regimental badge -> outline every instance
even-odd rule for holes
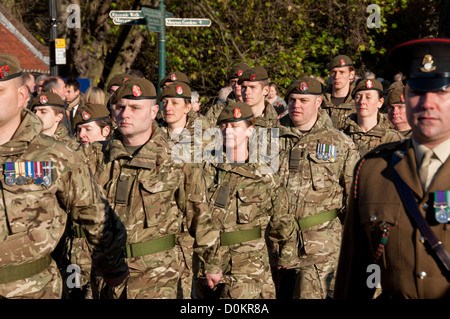
[[[256,78],[256,74],[254,73],[250,75],[250,81],[254,81]]]
[[[132,90],[133,96],[138,97],[139,97],[143,94],[141,89],[139,85],[137,84],[136,84],[132,86]]]
[[[177,78],[176,74],[171,74],[170,79],[171,77],[171,81],[177,81]]]
[[[301,82],[300,86],[300,90],[303,92],[307,92],[309,90],[308,86],[306,82]]]
[[[9,67],[5,62],[4,64],[0,66],[0,78],[3,78],[9,75]]]
[[[450,191],[435,191],[434,194],[434,200],[435,218],[437,222],[444,224],[450,222]]]
[[[243,74],[243,70],[238,70],[237,75],[240,76]]]
[[[436,68],[436,66],[434,64],[433,57],[430,55],[425,55],[422,61],[422,67],[419,69],[423,72],[431,72],[435,70]]]
[[[81,115],[82,115],[83,120],[87,121],[88,120],[91,118],[91,114],[90,114],[86,111],[82,111]]]
[[[130,79],[127,77],[123,77],[122,82],[122,84],[126,81]]]
[[[49,99],[45,96],[47,95],[42,95],[40,98],[40,103],[43,104],[47,104],[48,100]]]
[[[344,66],[346,64],[344,59],[340,59],[339,63],[340,61],[340,66]]]
[[[183,90],[182,86],[178,86],[177,85],[176,90],[177,95],[182,95],[183,94]]]
[[[319,159],[331,162],[335,162],[337,157],[337,146],[320,143],[318,143],[317,146],[316,153],[316,157]]]
[[[369,88],[367,89],[373,88],[373,82],[371,80],[367,80],[366,83],[366,88]]]
[[[403,93],[402,95],[401,93],[400,100],[403,104],[405,101]]]
[[[241,118],[242,115],[240,110],[239,108],[235,108],[233,112],[233,114],[234,118],[238,119]]]

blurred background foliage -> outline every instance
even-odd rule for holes
[[[358,74],[362,75],[369,70],[377,76],[391,81],[396,70],[387,64],[387,53],[396,44],[416,38],[447,36],[448,1],[436,0],[229,0],[164,0],[166,10],[178,18],[209,18],[212,22],[211,27],[166,27],[166,72],[182,71],[191,78],[193,88],[207,101],[215,97],[219,89],[227,85],[226,74],[235,63],[245,62],[251,66],[259,65],[267,68],[271,80],[280,86],[280,96],[293,80],[303,74],[321,76],[326,80],[328,74],[327,65],[332,57],[339,54],[349,55],[354,61]],[[160,0],[106,0],[100,1],[78,0],[58,0],[59,19],[58,37],[66,37],[68,65],[60,70],[62,76],[90,77],[95,85],[105,87],[111,77],[117,73],[138,70],[156,85],[158,84],[158,34],[146,31],[145,26],[115,26],[109,16],[109,10],[138,10],[142,7],[158,8]],[[30,0],[0,0],[13,12],[44,45],[48,40],[48,1]],[[65,22],[70,13],[66,11],[68,4],[78,4],[81,9],[81,29],[68,29]],[[369,28],[366,22],[375,22],[371,16],[374,12],[366,10],[371,3],[380,7],[380,27]]]

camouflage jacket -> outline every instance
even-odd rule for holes
[[[309,132],[303,133],[296,129],[288,116],[281,121],[280,134],[280,146],[282,150],[280,158],[280,175],[283,183],[286,187],[289,197],[290,212],[294,215],[297,221],[323,212],[335,210],[339,213],[338,218],[299,231],[298,243],[293,243],[299,247],[297,256],[292,256],[291,267],[300,267],[312,264],[335,260],[339,251],[342,227],[340,220],[344,219],[347,201],[351,191],[351,186],[354,167],[359,158],[359,154],[354,144],[349,137],[334,127],[328,115],[322,109],[315,124]],[[331,154],[329,159],[322,158],[323,154]]]
[[[182,231],[182,220],[186,217],[188,230],[192,236],[196,238],[196,248],[201,256],[204,249],[216,244],[219,234],[209,227],[210,221],[209,209],[206,202],[205,186],[198,166],[185,164],[179,161],[175,162],[172,156],[173,143],[166,138],[166,134],[158,126],[154,120],[152,127],[152,137],[133,156],[128,153],[121,141],[120,134],[116,133],[103,149],[96,143],[98,151],[95,177],[99,184],[104,188],[109,201],[127,230],[129,244],[141,243],[167,235],[178,234]],[[147,269],[146,260],[152,260],[151,254],[142,257],[130,258],[129,263],[132,268],[143,271]],[[172,252],[170,257],[176,259],[176,252]],[[209,256],[204,259],[209,263]]]
[[[105,276],[114,276],[125,273],[128,269],[123,256],[126,234],[125,229],[104,198],[101,191],[93,181],[89,172],[78,154],[53,138],[42,134],[42,123],[37,116],[24,108],[20,125],[10,141],[0,146],[0,189],[1,193],[0,204],[0,269],[33,262],[52,253],[64,233],[67,221],[67,215],[70,214],[72,219],[82,226],[88,241],[93,247],[93,265]],[[59,290],[62,284],[60,275],[55,275],[55,262],[53,261],[48,268],[41,273],[21,280],[0,284],[0,296],[16,297],[53,289]],[[5,178],[8,174],[5,163],[36,163],[47,162],[52,164],[51,175],[51,183],[48,187],[43,184],[29,183],[22,185],[6,183]],[[52,297],[57,296],[61,291],[53,293]]]
[[[255,127],[258,128],[258,127],[265,128],[273,128],[278,127],[278,115],[274,107],[266,100],[265,101],[265,108],[262,115],[259,116],[255,118]]]
[[[69,136],[69,131],[65,125],[61,124],[59,124],[53,136],[56,140],[64,143],[70,148],[74,150],[78,150],[80,146],[80,145],[79,141],[78,143],[75,137],[73,137],[73,138]]]
[[[211,125],[211,126],[215,126],[218,124],[216,123],[219,116],[226,104],[232,102],[236,100],[228,98],[226,102],[220,102],[220,101],[210,107],[205,114],[205,116]]]
[[[349,115],[355,112],[355,104],[353,99],[350,94],[353,89],[352,85],[349,90],[349,93],[345,99],[344,102],[339,105],[333,105],[332,101],[331,90],[323,94],[323,102],[321,106],[327,113],[330,117],[332,121],[334,127],[340,130],[344,127],[346,119]]]
[[[357,123],[357,114],[355,113],[351,114],[346,120],[345,125],[342,130],[346,134],[351,138],[357,147],[361,155],[364,156],[369,151],[382,144],[401,140],[403,139],[403,135],[394,129],[392,124],[385,113],[378,112],[378,124],[368,132],[362,130]]]
[[[223,233],[253,229],[261,226],[261,238],[229,246],[221,246],[219,256],[222,261],[224,274],[229,272],[231,255],[236,253],[247,254],[256,253],[263,248],[266,252],[265,231],[268,226],[270,230],[268,234],[271,241],[282,244],[294,235],[295,229],[292,217],[288,211],[287,192],[281,185],[277,174],[261,174],[262,170],[258,163],[246,163],[236,164],[215,162],[205,166],[204,174],[208,191],[208,200],[216,227]],[[224,187],[228,189],[227,195],[224,203],[220,204],[218,197]],[[279,264],[284,264],[283,260],[279,260]],[[240,267],[236,263],[235,267]]]

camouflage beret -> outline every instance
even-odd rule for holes
[[[405,75],[408,85],[415,90],[424,92],[431,91],[437,91],[445,89],[450,86],[450,56],[448,53],[450,49],[450,39],[419,39],[406,42],[395,47],[388,53],[388,59],[390,64]]]
[[[111,115],[105,105],[100,104],[87,103],[82,105],[81,109],[77,111],[73,121],[73,127],[75,127],[79,124],[83,124],[98,120],[106,119]]]
[[[22,75],[22,71],[19,60],[13,55],[5,53],[0,53],[0,81],[7,81]]]
[[[405,104],[405,99],[403,93],[403,88],[396,87],[388,93],[386,100],[387,105],[389,106],[395,104]]]
[[[245,81],[262,81],[267,80],[269,79],[268,74],[265,68],[261,67],[254,67],[248,69],[244,71],[242,75],[239,77],[238,84],[240,84]]]
[[[226,105],[220,114],[217,120],[217,124],[220,124],[222,122],[236,122],[246,120],[252,118],[254,115],[249,105],[243,102],[231,102]]]
[[[301,77],[293,82],[288,88],[286,92],[286,100],[288,100],[290,94],[293,93],[298,94],[302,94],[321,95],[323,92],[323,85],[317,80],[313,78],[307,77]]]
[[[354,97],[356,93],[356,92],[366,90],[375,90],[380,92],[383,93],[383,87],[381,83],[378,80],[374,79],[361,79],[355,87],[352,92],[352,97]]]
[[[61,107],[65,108],[65,104],[64,102],[59,95],[56,94],[51,92],[42,92],[42,93],[33,98],[30,103],[29,108],[32,111],[34,107],[49,106],[54,106]]]
[[[328,67],[328,70],[332,71],[331,70],[336,67],[348,67],[353,66],[353,62],[350,57],[349,57],[345,55],[338,55],[332,59]]]
[[[154,86],[151,82],[146,79],[138,78],[134,78],[124,82],[119,88],[113,95],[111,99],[111,104],[115,104],[122,98],[135,100],[150,99],[156,99],[157,95],[156,90]]]
[[[112,86],[120,86],[126,81],[133,78],[131,75],[125,73],[121,73],[114,76],[110,81],[107,88],[107,91],[109,91]]]
[[[227,79],[230,80],[235,78],[239,78],[244,72],[245,71],[251,67],[244,63],[239,63],[237,64],[231,68],[227,75]]]
[[[187,84],[183,82],[173,82],[172,84],[162,89],[159,99],[161,101],[164,97],[179,98],[186,98],[191,99],[191,90],[188,84]]]
[[[162,88],[166,82],[183,82],[189,85],[190,85],[190,80],[187,76],[187,75],[181,72],[171,72],[173,73],[169,73],[165,78],[164,77],[160,83],[160,87]]]

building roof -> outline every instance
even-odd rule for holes
[[[25,72],[45,74],[50,74],[50,55],[49,48],[44,46],[26,29],[24,25],[14,18],[10,12],[0,3],[0,52],[13,54],[19,59],[22,69]]]

